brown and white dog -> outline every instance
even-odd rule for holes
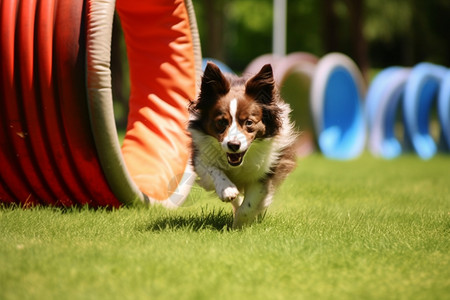
[[[251,223],[264,213],[272,199],[275,189],[295,167],[296,163],[294,144],[296,137],[292,124],[289,120],[290,108],[280,97],[274,82],[272,67],[268,65],[263,66],[259,73],[248,79],[224,75],[214,63],[208,63],[202,78],[200,94],[196,102],[191,105],[191,120],[188,128],[192,138],[193,154],[192,161],[201,186],[207,190],[215,190],[221,201],[232,203],[234,214],[233,228],[240,228]]]

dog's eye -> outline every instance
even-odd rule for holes
[[[244,123],[244,124],[246,131],[250,133],[254,131],[255,129],[253,125],[254,125],[254,121],[250,119],[247,119]]]
[[[224,119],[221,119],[217,121],[216,124],[217,131],[220,133],[223,133],[227,127],[228,125],[228,120]]]

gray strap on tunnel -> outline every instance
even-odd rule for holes
[[[148,198],[139,190],[137,186],[132,180],[128,172],[123,158],[121,152],[114,117],[112,95],[110,61],[113,16],[115,7],[115,1],[90,1],[88,9],[87,34],[87,87],[88,93],[90,118],[95,142],[103,170],[111,189],[120,202],[126,204],[143,203],[148,202]]]

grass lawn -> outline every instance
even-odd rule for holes
[[[429,161],[422,161],[415,156],[405,156],[392,161],[379,160],[367,155],[349,162],[330,161],[317,154],[301,160],[298,168],[281,187],[263,222],[241,231],[227,230],[232,223],[231,208],[197,187],[193,188],[187,207],[168,212],[160,207],[138,207],[113,210],[35,208],[24,210],[17,208],[0,208],[0,299],[450,299],[450,156],[438,156]]]

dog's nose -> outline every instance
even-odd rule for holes
[[[232,140],[234,141],[229,141],[227,144],[228,148],[233,152],[235,152],[239,150],[241,144],[240,141],[236,140]]]

